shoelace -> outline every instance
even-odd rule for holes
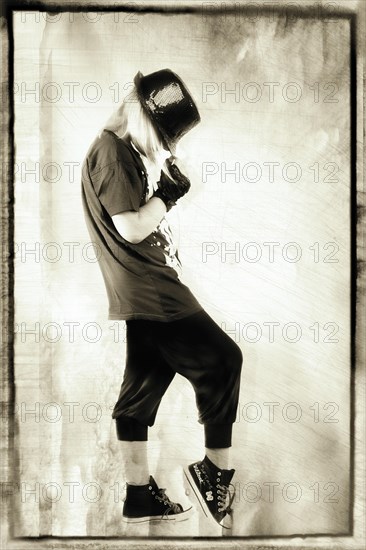
[[[164,503],[168,506],[166,510],[164,511],[163,516],[165,516],[169,514],[169,512],[177,513],[181,512],[181,509],[179,505],[171,501],[167,495],[165,493],[166,489],[164,488],[160,488],[159,491],[158,495],[156,495],[157,500]]]
[[[218,509],[219,512],[224,512],[228,514],[231,514],[233,510],[231,506],[235,496],[235,488],[233,484],[229,483],[229,485],[222,485],[218,484],[218,500],[221,505]],[[229,496],[229,501],[225,508],[224,506],[228,498]],[[232,487],[232,491],[230,491],[230,487]]]

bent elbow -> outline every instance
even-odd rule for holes
[[[131,235],[129,238],[123,237],[127,241],[131,243],[132,244],[138,244],[143,241],[143,238],[139,237],[135,235]]]
[[[120,229],[122,228],[118,229],[118,233],[120,234],[123,239],[132,244],[136,244],[140,243],[143,239],[137,233],[130,231],[126,230],[126,228]]]

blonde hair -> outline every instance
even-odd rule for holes
[[[112,131],[120,138],[129,138],[139,152],[155,164],[161,163],[161,155],[164,149],[164,143],[141,104],[138,98],[136,87],[134,85],[131,93],[130,91],[124,98],[121,104],[118,108],[109,118],[101,129],[98,135],[100,137],[104,129]]]

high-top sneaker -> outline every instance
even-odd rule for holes
[[[127,483],[126,497],[124,502],[122,520],[128,523],[138,523],[164,520],[177,521],[182,521],[187,519],[191,515],[192,507],[184,511],[181,504],[172,502],[165,493],[165,489],[159,488],[152,476],[149,479],[149,484],[140,486],[131,485]]]
[[[192,464],[184,468],[185,475],[193,491],[199,502],[206,517],[212,517],[221,526],[225,528],[229,528],[225,523],[225,518],[232,513],[231,505],[235,495],[235,487],[230,483],[235,471],[234,469],[228,470],[217,468],[206,455],[203,460]]]

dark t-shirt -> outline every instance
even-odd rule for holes
[[[125,320],[132,319],[146,319],[168,321],[182,318],[203,309],[189,289],[179,279],[181,264],[168,222],[165,217],[151,234],[139,243],[133,244],[123,238],[114,226],[111,216],[126,211],[136,211],[148,201],[148,180],[144,163],[129,141],[117,137],[113,132],[104,130],[100,137],[95,138],[88,151],[82,167],[82,200],[86,223],[92,241],[95,245],[98,260],[104,280],[109,301],[109,319]]]

